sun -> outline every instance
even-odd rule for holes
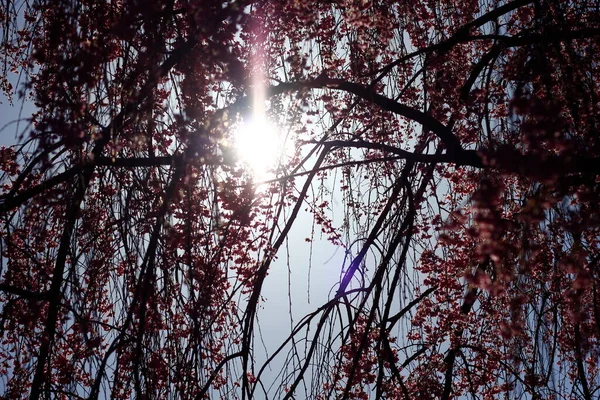
[[[255,179],[260,180],[267,178],[270,172],[276,165],[284,150],[284,143],[278,130],[276,124],[268,120],[266,116],[259,114],[240,122],[234,133],[234,147],[238,160],[246,164],[253,172]]]

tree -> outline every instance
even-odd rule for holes
[[[600,181],[599,101],[600,5],[586,0],[438,1],[211,1],[16,0],[2,4],[3,92],[35,106],[34,113],[2,131],[17,131],[18,144],[1,149],[2,270],[0,283],[1,329],[0,364],[3,398],[250,398],[379,399],[471,398],[594,399],[600,395],[599,227]],[[347,262],[336,266],[340,278],[326,300],[292,321],[291,333],[259,356],[264,288],[274,267],[284,265],[286,242],[306,208],[313,218],[309,242],[327,241],[345,253]],[[282,156],[271,181],[258,183],[246,165],[230,155],[235,130],[255,107],[262,108],[296,146]],[[302,276],[307,260],[287,260],[293,277]],[[16,72],[22,83],[12,89]]]

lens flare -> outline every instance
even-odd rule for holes
[[[284,149],[284,144],[282,140],[275,124],[270,121],[263,115],[256,115],[247,121],[242,121],[236,130],[234,139],[235,141],[235,149],[239,160],[247,165],[252,171],[257,180],[266,179],[269,175],[269,171],[276,166],[276,164]]]

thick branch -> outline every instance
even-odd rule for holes
[[[450,129],[435,118],[419,110],[403,104],[377,93],[371,89],[361,85],[340,79],[333,79],[323,75],[313,80],[302,82],[283,83],[271,89],[270,95],[306,88],[322,89],[327,88],[344,91],[355,95],[362,99],[377,105],[382,109],[404,117],[420,124],[427,130],[431,131],[443,141],[449,152],[458,152],[462,150],[460,142]]]
[[[415,162],[434,163],[449,163],[459,166],[468,166],[476,168],[493,168],[507,173],[525,176],[535,179],[556,176],[565,176],[569,174],[583,173],[596,175],[600,175],[600,157],[553,155],[523,154],[513,148],[503,148],[493,151],[485,151],[486,157],[481,156],[481,152],[474,150],[461,150],[455,153],[433,154],[420,154],[404,150],[387,144],[362,141],[352,141],[337,140],[325,142],[328,145],[334,147],[342,147],[363,148],[377,150],[397,155],[399,159],[404,159]]]
[[[381,143],[376,143],[364,141],[351,141],[335,140],[326,142],[329,145],[333,147],[343,147],[362,148],[378,150],[398,155],[400,159],[404,159],[416,162],[435,163],[451,163],[463,166],[471,166],[479,168],[485,167],[475,151],[464,150],[456,154],[421,154],[407,151],[396,147]]]
[[[34,197],[62,183],[69,181],[78,174],[82,172],[82,167],[78,165],[71,168],[53,177],[46,180],[45,181],[22,192],[17,194],[10,193],[5,196],[0,196],[0,215],[10,210],[18,207]]]

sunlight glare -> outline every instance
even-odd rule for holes
[[[236,152],[240,160],[252,169],[254,175],[257,180],[261,180],[266,178],[270,169],[274,167],[280,156],[283,150],[283,144],[275,124],[271,122],[263,115],[258,114],[248,121],[242,121],[236,131],[235,136],[235,144]]]

